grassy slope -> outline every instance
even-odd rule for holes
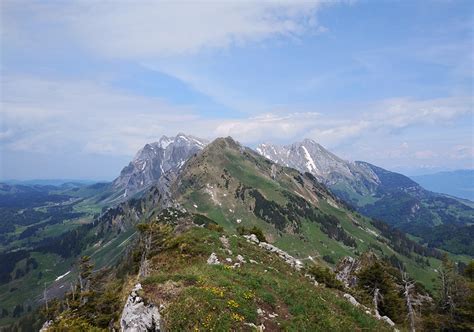
[[[243,323],[265,324],[268,329],[325,331],[332,330],[383,330],[387,327],[352,306],[335,291],[315,286],[300,273],[293,270],[279,258],[273,254],[266,253],[254,244],[248,243],[242,237],[230,236],[229,240],[231,256],[223,247],[219,239],[220,234],[205,228],[192,227],[189,231],[170,239],[166,243],[167,248],[151,259],[153,268],[151,276],[144,280],[144,296],[156,304],[165,304],[164,318],[169,331],[196,330],[252,330]],[[206,259],[214,251],[222,262],[229,257],[235,262],[237,255],[242,255],[247,262],[237,268],[231,268],[229,263],[222,265],[206,265]],[[266,319],[256,313],[258,308],[264,310]],[[278,314],[272,318],[268,314]],[[250,263],[251,259],[259,263]]]
[[[388,326],[353,306],[343,298],[341,292],[321,286],[315,286],[300,272],[293,269],[277,256],[262,249],[240,236],[232,235],[216,228],[212,223],[206,227],[198,227],[190,222],[189,216],[184,216],[177,223],[177,228],[154,223],[151,252],[149,256],[150,268],[148,277],[140,279],[135,275],[137,260],[126,268],[130,274],[121,280],[114,277],[106,278],[114,282],[120,280],[121,285],[114,295],[114,302],[120,302],[114,313],[103,321],[104,325],[100,326],[94,318],[104,310],[103,304],[108,294],[99,294],[89,303],[98,303],[98,307],[84,307],[62,313],[55,327],[68,326],[73,331],[76,323],[82,323],[90,329],[97,327],[106,329],[112,317],[114,328],[119,328],[120,312],[130,291],[137,282],[141,282],[144,289],[139,292],[146,302],[159,306],[164,305],[161,315],[165,330],[170,331],[251,331],[256,330],[248,324],[265,325],[266,330],[317,331],[345,331],[352,330],[359,331],[366,330],[389,331]],[[208,265],[206,261],[211,253],[216,253],[222,265]],[[239,254],[246,260],[238,267],[231,267],[237,260]],[[140,257],[140,247],[136,247],[133,257]],[[221,239],[224,235],[228,238],[228,246]],[[225,261],[232,258],[232,263]],[[260,315],[258,309],[263,310]]]
[[[341,206],[334,207],[334,201],[329,197],[315,199],[309,192],[306,184],[302,188],[293,177],[299,174],[293,169],[279,167],[275,179],[271,179],[271,166],[265,158],[252,154],[246,154],[237,148],[222,142],[222,146],[214,147],[202,154],[200,159],[192,161],[192,165],[187,165],[182,175],[182,184],[191,179],[193,184],[181,194],[181,201],[188,210],[204,214],[215,220],[227,230],[233,233],[238,225],[237,220],[241,220],[240,224],[245,226],[256,225],[262,228],[270,240],[274,241],[276,245],[296,256],[304,259],[310,256],[317,259],[325,255],[331,256],[335,261],[347,255],[356,256],[374,246],[381,249],[377,253],[389,256],[394,255],[406,265],[409,273],[429,289],[434,289],[437,278],[434,269],[441,264],[437,259],[430,259],[431,267],[426,267],[417,263],[411,258],[406,257],[395,252],[386,244],[375,237],[373,233],[378,233],[367,218],[361,217],[345,209]],[[321,230],[319,225],[313,221],[305,219],[301,219],[301,228],[299,232],[280,232],[272,225],[255,216],[251,209],[253,204],[236,199],[234,193],[237,187],[242,184],[249,187],[256,188],[268,199],[283,205],[287,203],[288,199],[283,193],[302,195],[318,209],[327,214],[336,216],[344,230],[357,240],[357,249],[351,248],[331,238]],[[229,179],[227,189],[223,178],[223,174]],[[224,168],[228,173],[223,173]],[[330,205],[327,200],[331,201]]]

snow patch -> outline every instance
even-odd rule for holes
[[[68,271],[64,274],[59,276],[54,280],[57,281],[63,278],[71,272],[72,271]]]
[[[307,168],[310,172],[315,171],[316,173],[317,169],[317,168],[314,162],[314,161],[308,151],[304,145],[301,146],[304,152],[306,160],[307,160],[306,165]]]

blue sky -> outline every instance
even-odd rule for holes
[[[141,146],[160,137],[183,132],[210,139],[230,135],[250,147],[265,141],[285,144],[311,137],[345,159],[368,161],[388,169],[414,174],[443,169],[474,168],[473,105],[473,47],[474,5],[472,1],[381,1],[179,2],[125,1],[110,2],[88,1],[1,1],[1,57],[0,178],[77,178],[112,179]]]

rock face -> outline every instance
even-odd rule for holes
[[[339,262],[336,268],[336,279],[344,283],[345,287],[352,287],[356,285],[357,281],[355,275],[358,271],[360,266],[356,260],[350,256],[346,256]]]
[[[344,283],[346,287],[352,287],[356,286],[357,282],[357,273],[362,269],[370,265],[377,260],[376,255],[371,251],[365,253],[357,259],[347,256],[341,259],[335,267],[336,279]]]
[[[282,259],[289,265],[293,268],[299,271],[303,268],[303,263],[286,252],[277,247],[274,246],[268,243],[259,241],[255,235],[256,234],[252,234],[248,235],[244,235],[244,237],[248,240],[246,241],[252,242],[256,244],[260,247],[279,256]]]
[[[155,331],[160,331],[160,324],[161,322],[159,310],[154,304],[145,304],[142,298],[138,294],[137,292],[142,289],[141,284],[136,284],[129,296],[122,312],[120,323],[121,327],[121,331],[128,332]]]
[[[344,182],[356,187],[368,193],[372,192],[378,185],[380,181],[375,173],[368,166],[355,162],[349,162],[340,158],[327,150],[319,144],[314,141],[306,138],[304,141],[285,146],[277,146],[269,144],[260,144],[255,150],[265,157],[277,163],[285,166],[294,168],[302,172],[308,172],[315,176],[319,181],[329,186]]]
[[[208,142],[205,140],[182,134],[172,137],[162,136],[158,142],[147,144],[139,151],[131,162],[121,172],[120,176],[113,181],[113,189],[123,191],[123,197],[126,198],[149,187],[154,184],[156,184],[163,174],[176,173],[190,157],[197,153],[205,147]]]

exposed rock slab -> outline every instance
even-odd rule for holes
[[[138,295],[138,291],[142,289],[141,285],[139,282],[134,288],[130,294],[125,305],[120,319],[121,331],[128,332],[156,331],[160,331],[161,317],[158,308],[152,304],[146,304],[142,298]]]

